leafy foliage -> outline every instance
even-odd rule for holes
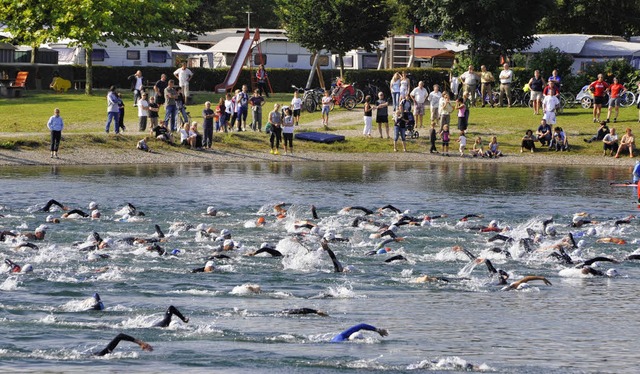
[[[341,56],[347,51],[358,48],[363,48],[370,51],[375,49],[379,41],[385,37],[391,26],[391,8],[384,2],[372,2],[368,0],[327,0],[320,3],[315,0],[275,0],[281,9],[279,16],[290,38],[304,47],[313,51],[328,50],[337,52]]]
[[[473,55],[498,54],[507,54],[511,51],[527,47],[532,44],[538,22],[553,5],[553,0],[541,0],[533,2],[526,0],[515,0],[507,1],[485,0],[470,1],[466,0],[403,0],[411,5],[415,9],[421,20],[422,27],[430,31],[444,31],[446,36],[452,37],[457,41],[470,44],[469,52]]]
[[[555,6],[545,16],[540,25],[540,31],[550,33],[575,33],[629,36],[640,34],[640,2],[636,1],[622,0],[597,1],[587,0],[554,0]]]
[[[550,76],[552,71],[556,68],[560,77],[565,77],[571,74],[571,66],[574,60],[571,55],[561,52],[559,48],[555,47],[548,47],[533,55],[529,61],[529,68],[533,70],[540,70],[543,77]]]
[[[197,7],[186,16],[178,25],[181,29],[190,34],[200,34],[209,31],[213,31],[222,28],[243,28],[247,26],[247,16],[246,12],[250,10],[250,26],[253,28],[278,28],[280,22],[276,14],[277,10],[275,0],[263,0],[248,2],[240,2],[237,0],[201,0]]]

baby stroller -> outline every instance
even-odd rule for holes
[[[407,124],[405,130],[405,136],[411,138],[411,139],[415,139],[419,138],[419,133],[415,128],[415,119],[413,113],[409,112],[404,112],[403,115],[407,121]]]

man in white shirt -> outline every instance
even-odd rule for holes
[[[429,94],[427,99],[430,104],[430,119],[432,123],[434,122],[439,125],[440,119],[439,107],[440,99],[442,98],[442,94],[439,90],[439,85],[435,84],[433,87],[433,91]]]
[[[141,97],[141,94],[143,90],[143,78],[142,73],[139,69],[136,73],[128,77],[128,80],[132,81],[131,82],[131,90],[133,91],[134,95],[134,107],[138,105],[137,104]]]
[[[421,81],[418,83],[418,87],[414,88],[410,94],[411,97],[415,104],[414,111],[415,120],[418,124],[418,128],[422,128],[423,124],[423,120],[425,108],[425,102],[427,98],[427,91],[424,87],[424,83],[425,82]]]
[[[500,99],[499,106],[502,107],[503,105],[503,98],[504,98],[503,94],[506,94],[507,98],[508,107],[511,107],[511,87],[513,76],[513,71],[509,69],[509,64],[505,63],[501,72],[499,76],[500,82],[500,90],[499,101]]]
[[[188,102],[189,92],[189,82],[193,75],[192,71],[186,67],[186,63],[181,63],[181,67],[174,72],[174,75],[178,80],[184,96],[185,98],[185,104],[189,103]]]
[[[476,90],[479,78],[479,76],[475,73],[473,65],[470,65],[467,72],[463,73],[460,78],[464,83],[464,93],[468,93],[469,97],[471,101],[472,105],[475,105],[476,99]]]
[[[149,106],[147,99],[147,93],[142,93],[141,98],[138,102],[138,107],[139,127],[139,131],[144,132],[142,131],[146,131],[148,114]]]
[[[555,113],[556,107],[560,105],[560,102],[556,96],[552,95],[552,91],[548,91],[542,102],[543,113],[543,119],[550,125],[556,124],[556,115]]]

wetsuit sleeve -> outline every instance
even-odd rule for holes
[[[496,275],[497,271],[493,265],[492,265],[491,261],[487,259],[486,261],[485,259],[485,263],[487,267],[489,272]]]
[[[311,211],[313,219],[319,219],[319,217],[317,213],[316,207],[312,205],[311,207]]]
[[[158,224],[155,225],[155,230],[159,238],[164,238],[165,236]]]
[[[343,268],[339,261],[337,259],[334,253],[329,247],[325,241],[322,241],[321,244],[323,249],[328,252],[329,255],[333,263],[334,267],[334,271],[338,273],[343,272]]]
[[[76,214],[77,214],[85,218],[89,216],[89,215],[81,210],[77,209],[74,209],[66,213],[69,215]]]
[[[49,212],[50,209],[54,204],[62,209],[64,209],[64,206],[60,203],[53,199],[50,199],[41,210],[45,212]]]
[[[396,213],[402,213],[402,211],[401,210],[397,208],[392,205],[389,204],[384,206],[379,210],[389,209],[395,212]]]
[[[350,336],[355,333],[361,330],[373,331],[377,331],[377,328],[371,325],[370,325],[362,323],[357,325],[353,326],[337,335],[332,338],[331,342],[342,342],[349,339]]]
[[[282,253],[275,249],[271,248],[262,248],[258,250],[253,254],[255,255],[266,252],[270,254],[273,257],[282,257]]]
[[[112,353],[113,351],[122,340],[127,341],[134,342],[137,340],[131,336],[121,333],[120,333],[101,351],[94,354],[97,356],[104,356],[104,355]]]
[[[373,211],[364,207],[360,206],[354,206],[350,208],[352,209],[350,210],[359,210],[365,213],[365,215],[368,215],[373,214]]]

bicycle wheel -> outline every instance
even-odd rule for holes
[[[625,91],[620,97],[620,106],[623,107],[627,107],[635,103],[636,96],[633,92]]]
[[[559,114],[563,112],[564,109],[567,104],[567,101],[565,97],[561,95],[560,96],[559,98],[560,104],[557,108],[557,111]]]
[[[348,110],[353,110],[355,107],[357,103],[356,102],[356,97],[352,96],[347,96],[343,101],[343,106]]]
[[[587,109],[589,109],[591,106],[593,101],[592,98],[588,97],[583,97],[580,102],[581,102],[581,104],[582,108]]]
[[[531,100],[531,92],[527,92],[525,93],[524,93],[522,101],[523,101],[523,106],[528,106],[529,108],[533,108],[533,100]]]
[[[304,101],[304,107],[309,113],[313,113],[316,109],[317,104],[316,103],[315,99],[311,96],[308,96]]]
[[[559,95],[564,99],[565,107],[568,108],[573,108],[575,105],[575,98],[572,96],[564,94]]]
[[[363,91],[359,89],[356,89],[355,93],[355,97],[356,103],[361,103],[365,100],[364,99],[365,96]]]

